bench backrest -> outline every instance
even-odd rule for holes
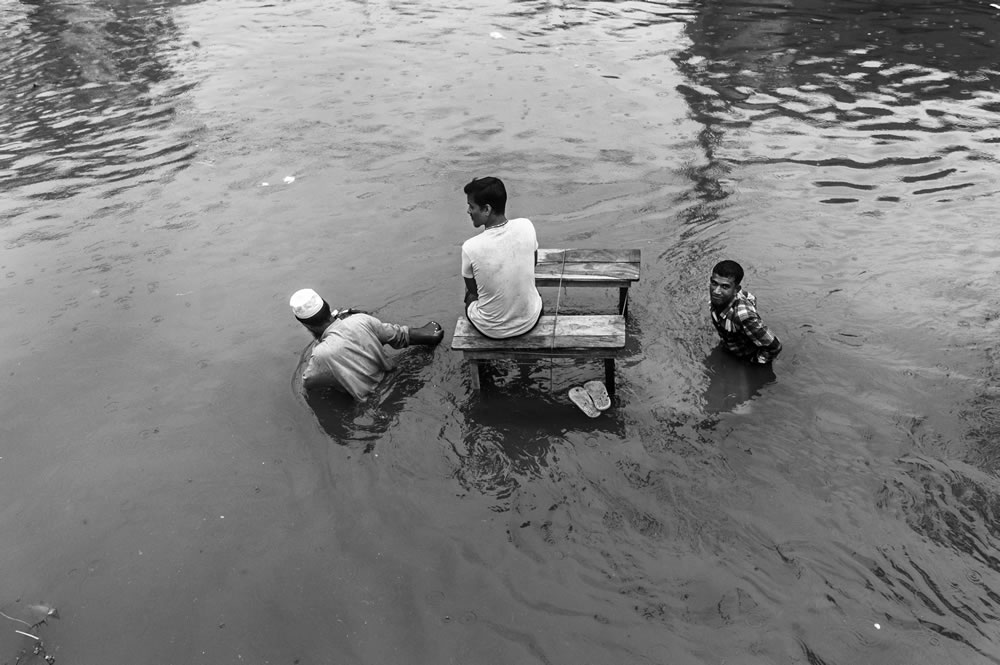
[[[536,283],[541,286],[549,286],[556,285],[561,277],[563,283],[599,282],[613,282],[617,285],[626,285],[639,279],[641,264],[641,251],[637,249],[538,249],[538,262],[535,268]]]

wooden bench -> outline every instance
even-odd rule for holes
[[[535,275],[536,286],[586,286],[590,287],[619,288],[619,313],[627,314],[628,290],[633,283],[640,279],[641,249],[539,249]]]
[[[496,340],[484,336],[474,329],[464,316],[458,319],[452,341],[452,350],[463,351],[464,359],[470,362],[473,390],[480,390],[480,361],[501,359],[530,360],[549,357],[562,357],[603,359],[605,368],[605,383],[609,393],[614,396],[615,384],[614,360],[624,351],[626,337],[624,316],[618,315],[547,315],[542,317],[533,330],[523,335],[509,339]]]

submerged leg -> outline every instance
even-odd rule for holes
[[[481,382],[480,380],[482,368],[477,360],[469,360],[471,384],[473,391],[479,391],[481,388]]]

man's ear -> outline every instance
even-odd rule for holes
[[[487,203],[482,206],[482,207],[485,211],[487,215],[487,216],[491,216],[492,214],[493,209],[491,204]]]

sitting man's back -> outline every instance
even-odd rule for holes
[[[505,215],[506,193],[503,183],[499,179],[490,177],[474,180],[465,186],[469,214],[475,228],[484,227],[482,233],[467,240],[462,247],[462,275],[466,284],[465,304],[468,319],[479,332],[491,338],[508,338],[528,332],[535,326],[542,313],[542,301],[535,285],[534,273],[538,245],[534,225],[526,218],[507,219]]]

